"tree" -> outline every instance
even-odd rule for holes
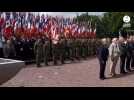
[[[92,24],[93,28],[96,22],[97,28],[97,29],[96,33],[98,37],[104,37],[108,36],[109,37],[118,36],[118,33],[119,31],[122,27],[124,22],[123,21],[123,16],[127,15],[130,16],[131,20],[130,22],[131,26],[132,27],[128,29],[134,29],[134,12],[108,12],[104,13],[103,17],[92,15],[88,15],[88,13],[85,13],[78,16],[77,17],[76,19],[79,21],[87,21],[87,22],[91,21],[92,18]]]

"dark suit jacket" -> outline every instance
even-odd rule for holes
[[[133,43],[132,42],[128,42],[127,45],[127,56],[131,57],[133,53]]]
[[[102,46],[98,48],[97,53],[97,54],[99,61],[107,61],[109,53],[108,48],[104,46]]]
[[[120,54],[122,56],[126,56],[127,54],[127,44],[123,43],[121,43],[119,44]]]

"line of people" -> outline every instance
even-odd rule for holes
[[[0,58],[4,58],[2,57],[6,58],[20,60],[25,60],[23,61],[30,60],[34,59],[34,53],[33,48],[35,40],[36,39],[26,39],[22,36],[21,38],[13,36],[11,38],[7,40],[3,38],[0,38]]]
[[[57,40],[56,41],[44,36],[42,37],[38,36],[40,37],[29,39],[27,39],[22,36],[23,37],[17,37],[13,36],[8,40],[0,38],[0,57],[3,58],[3,57],[6,58],[19,60],[28,61],[35,61],[35,57],[37,66],[40,66],[40,64],[44,59],[46,67],[48,64],[49,66],[49,62],[52,61],[54,62],[54,65],[58,64],[59,59],[63,65],[67,59],[68,60],[74,61],[75,59],[79,60],[84,58],[85,59],[90,56],[92,56],[96,54],[96,49],[99,45],[99,41],[96,39],[75,38],[67,38],[67,39],[63,36],[59,36],[61,37]]]
[[[34,48],[35,55],[36,57],[36,61],[37,67],[40,67],[42,61],[44,58],[44,62],[45,66],[49,65],[49,61],[51,61],[48,59],[52,58],[50,59],[52,60],[54,65],[57,65],[59,60],[62,63],[60,64],[64,64],[66,60],[72,60],[70,61],[79,60],[82,58],[86,59],[88,57],[91,55],[95,55],[96,53],[96,49],[99,44],[100,43],[95,40],[91,39],[87,39],[77,38],[79,39],[73,38],[67,39],[62,36],[57,40],[51,40],[48,38],[44,38],[43,40],[40,38],[39,37],[35,43]]]
[[[103,80],[106,79],[105,74],[106,64],[109,59],[110,63],[110,74],[113,78],[114,77],[117,75],[116,72],[116,67],[119,60],[120,62],[120,74],[125,74],[129,72],[133,71],[134,67],[134,38],[133,36],[125,37],[119,36],[119,38],[114,38],[113,37],[112,42],[109,47],[109,49],[106,45],[107,43],[105,38],[101,40],[102,45],[98,48],[97,53],[100,66],[100,71],[99,78]]]

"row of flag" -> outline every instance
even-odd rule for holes
[[[43,35],[45,35],[50,38],[56,38],[56,35],[63,36],[64,36],[67,38],[73,38],[71,37],[78,38],[95,38],[96,34],[96,24],[93,28],[92,26],[92,22],[79,22],[74,19],[76,18],[69,18],[59,17],[57,16],[55,17],[47,15],[45,16],[44,14],[40,15],[36,15],[32,13],[22,12],[0,12],[0,30],[2,35],[7,39],[14,35],[19,36],[23,36],[27,38],[37,37]]]

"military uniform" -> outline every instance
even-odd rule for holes
[[[47,65],[48,65],[48,63],[50,55],[50,40],[49,39],[45,39],[43,46],[43,53],[44,57],[43,55],[44,59],[44,64]]]
[[[91,54],[93,57],[94,53],[94,42],[91,38]]]
[[[88,40],[86,39],[84,40],[85,46],[85,58],[89,57],[88,56]]]
[[[76,57],[79,61],[80,59],[79,50],[80,46],[80,42],[79,39],[77,39],[75,40],[76,46]]]
[[[74,61],[73,56],[74,55],[73,48],[73,40],[71,39],[68,40],[69,50],[69,58],[73,61]]]
[[[65,50],[66,48],[66,41],[63,37],[61,40],[60,38],[59,49],[60,59],[62,64],[66,63],[65,62],[66,54],[65,56],[66,52]]]
[[[88,47],[87,46],[88,50],[87,53],[88,51],[88,56],[92,55],[91,54],[91,42],[89,38],[87,43],[89,44],[87,45]]]
[[[79,39],[79,56],[82,57],[82,39]]]
[[[53,57],[54,65],[57,65],[58,54],[59,44],[59,39],[57,38],[58,39],[53,39],[52,42],[52,53]]]
[[[82,39],[82,57],[85,58],[86,58],[86,44],[84,39]]]
[[[72,56],[73,60],[74,58],[78,58],[76,56],[76,41],[73,37],[72,41],[71,45],[72,43],[71,49],[72,47]]]
[[[69,58],[70,54],[69,49],[69,39],[65,39],[65,57],[66,59]]]
[[[43,44],[41,40],[42,39],[39,39],[35,42],[34,49],[36,57],[36,61],[37,67],[40,67],[40,64],[42,60],[43,48]]]

